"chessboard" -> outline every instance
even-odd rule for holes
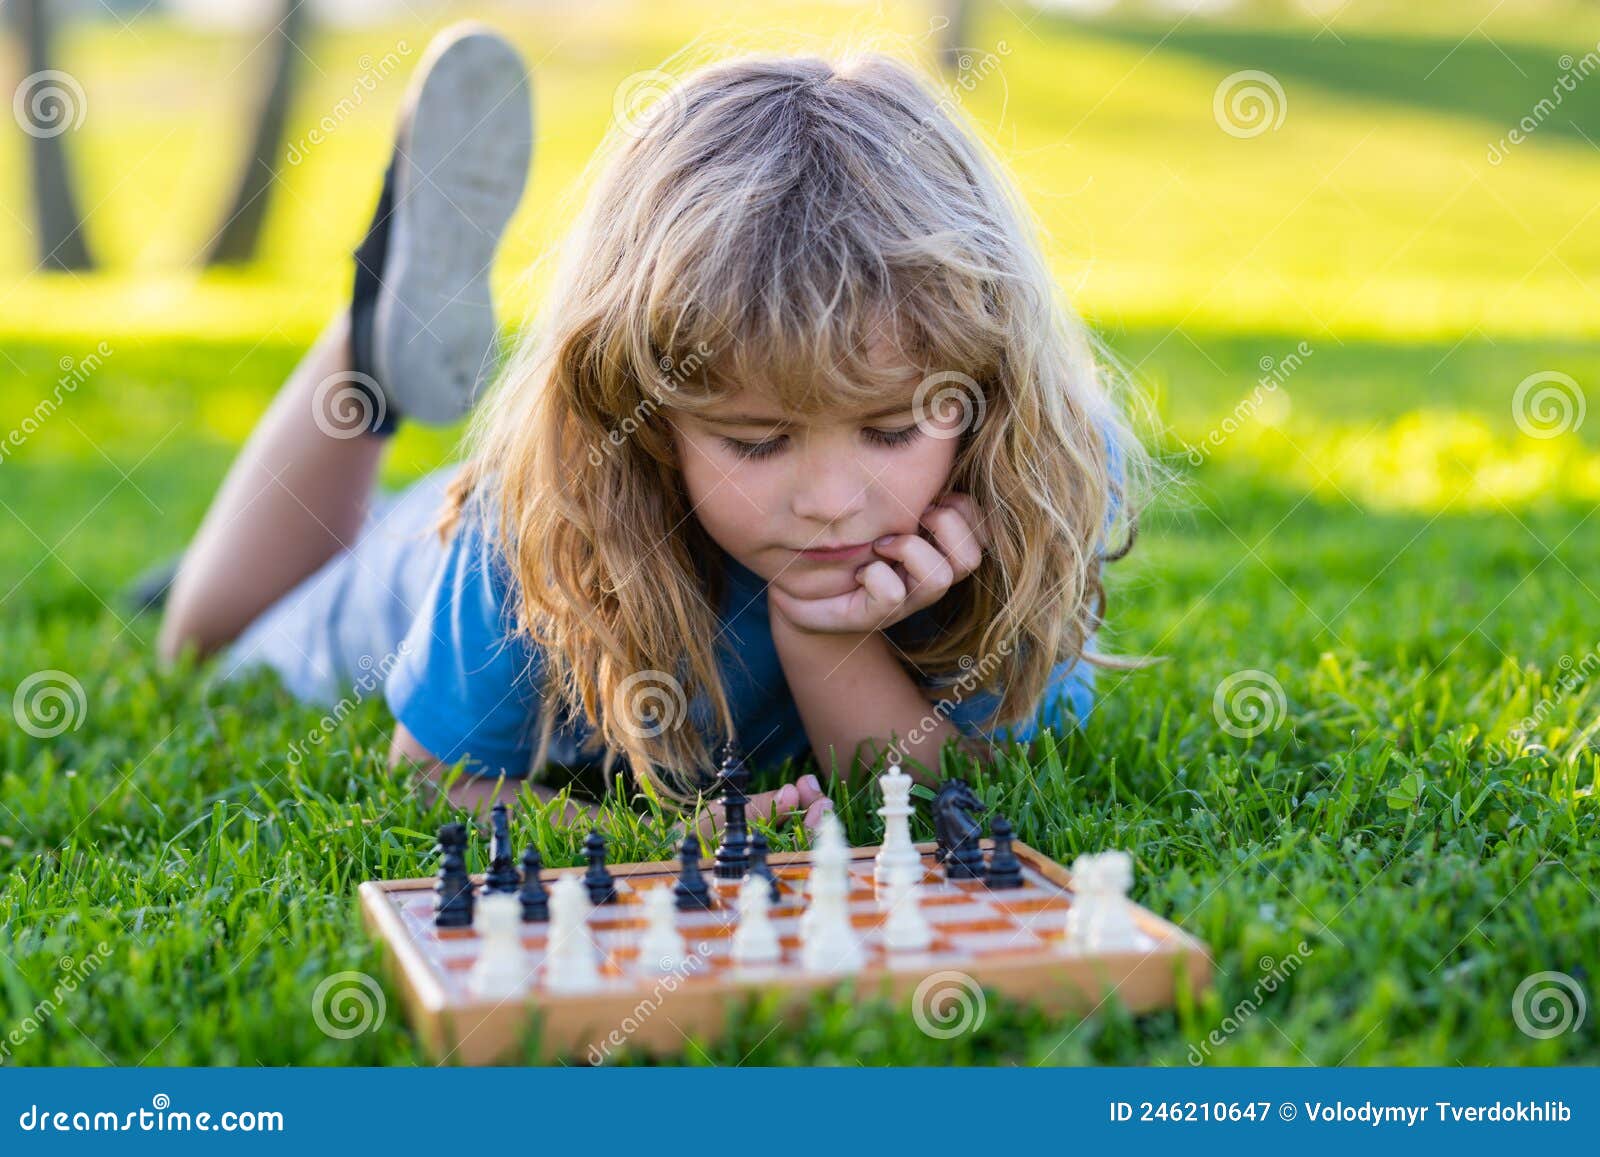
[[[673,887],[681,866],[676,862],[613,864],[616,900],[594,907],[586,919],[600,959],[600,983],[586,992],[552,992],[540,983],[550,924],[529,922],[519,928],[529,978],[521,993],[506,999],[478,999],[468,981],[484,939],[477,927],[437,927],[434,878],[364,882],[359,890],[365,921],[387,950],[384,956],[428,1054],[441,1063],[483,1064],[524,1058],[600,1062],[619,1050],[678,1053],[690,1037],[709,1041],[721,1032],[730,1007],[750,995],[778,993],[778,1015],[806,1001],[814,990],[848,981],[857,1000],[885,996],[942,1030],[929,985],[960,985],[976,1000],[978,987],[1050,1012],[1089,1011],[1112,999],[1135,1011],[1171,1006],[1184,988],[1196,995],[1210,984],[1211,964],[1206,946],[1171,923],[1124,899],[1139,945],[1105,952],[1071,944],[1067,917],[1076,899],[1069,871],[1019,840],[1011,848],[1021,864],[1022,886],[996,891],[982,879],[953,879],[939,863],[933,842],[913,845],[921,858],[920,905],[933,936],[925,950],[888,952],[883,943],[884,898],[873,877],[877,846],[849,848],[848,917],[865,951],[864,967],[847,975],[809,971],[801,965],[800,918],[806,909],[812,852],[774,853],[768,861],[780,893],[769,913],[782,951],[776,963],[758,965],[735,964],[729,947],[738,923],[739,881],[712,878],[713,860],[701,863],[714,894],[711,910],[675,912],[687,955],[669,971],[639,956],[647,890]],[[585,872],[580,867],[545,871],[546,883]]]

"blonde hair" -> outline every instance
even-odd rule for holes
[[[569,235],[545,311],[475,419],[474,448],[441,525],[448,530],[471,494],[484,498],[518,587],[516,625],[543,654],[546,677],[538,767],[547,753],[558,704],[594,728],[590,749],[605,743],[607,777],[620,750],[647,792],[683,805],[708,783],[711,753],[674,698],[705,696],[714,727],[737,739],[714,648],[722,587],[718,549],[691,515],[668,423],[652,418],[662,405],[692,411],[727,397],[737,383],[763,383],[788,413],[811,414],[904,391],[904,366],[886,372],[870,352],[885,337],[931,381],[965,383],[976,419],[962,434],[949,488],[970,495],[985,513],[991,544],[977,572],[947,593],[935,637],[903,642],[916,677],[948,681],[983,661],[983,686],[1004,688],[991,725],[1030,718],[1058,661],[1102,658],[1085,652],[1105,608],[1100,572],[1106,552],[1113,503],[1132,518],[1123,490],[1144,459],[1103,388],[1089,335],[1053,284],[1031,215],[999,166],[918,69],[877,51],[836,63],[817,56],[752,55],[710,64],[681,79],[637,122],[612,127],[597,182]],[[661,699],[670,725],[640,724],[637,706]]]

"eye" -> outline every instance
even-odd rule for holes
[[[768,457],[773,454],[784,440],[785,436],[756,443],[745,442],[723,436],[719,439],[725,447],[742,458],[751,459],[759,459]]]
[[[894,447],[907,445],[919,434],[919,427],[914,424],[898,430],[882,430],[874,428],[866,428],[862,431],[870,441],[883,446]]]

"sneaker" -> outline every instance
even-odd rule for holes
[[[481,24],[467,23],[445,31],[431,43],[407,92],[394,150],[371,226],[357,251],[351,306],[352,366],[381,389],[373,430],[387,434],[402,415],[432,425],[452,422],[467,412],[497,365],[496,324],[489,289],[490,270],[497,246],[525,188],[533,147],[530,81],[522,57],[505,39]]]

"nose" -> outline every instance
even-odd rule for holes
[[[866,508],[871,478],[860,463],[847,454],[812,453],[796,455],[790,502],[792,513],[819,531],[850,526]]]

